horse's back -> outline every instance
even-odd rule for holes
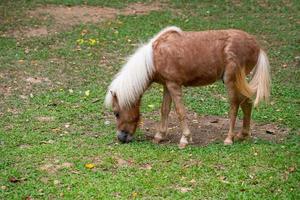
[[[167,33],[161,37],[153,44],[154,54],[154,61],[157,73],[158,73],[158,79],[163,80],[175,81],[184,85],[203,85],[210,84],[221,78],[224,72],[226,64],[231,57],[232,56],[242,60],[238,60],[242,63],[252,64],[255,56],[257,45],[255,38],[242,31],[236,30],[214,30],[210,31],[192,32],[172,33]]]
[[[237,63],[236,64],[242,67],[245,67],[247,75],[252,69],[253,69],[256,64],[258,58],[259,50],[260,52],[260,47],[254,36],[251,35],[243,31],[237,30],[228,30],[228,33],[230,36],[227,43],[226,47],[224,50],[225,56],[226,54],[227,60],[233,60]]]

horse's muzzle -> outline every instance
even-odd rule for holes
[[[128,143],[132,141],[133,137],[133,136],[126,132],[121,131],[117,133],[117,137],[120,142],[124,143]]]

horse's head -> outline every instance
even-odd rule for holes
[[[140,103],[139,101],[135,104],[128,108],[122,108],[119,106],[118,99],[116,94],[112,92],[112,107],[114,114],[116,118],[117,128],[117,137],[119,141],[123,143],[127,143],[131,141],[136,130],[140,117],[139,105]]]

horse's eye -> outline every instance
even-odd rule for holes
[[[119,112],[115,112],[114,114],[116,118],[119,118]]]

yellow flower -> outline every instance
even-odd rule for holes
[[[89,44],[93,46],[94,45],[95,45],[97,41],[94,39],[89,39]]]
[[[136,198],[138,194],[136,193],[138,192],[133,192],[132,194],[132,198]]]
[[[94,168],[95,166],[95,164],[91,163],[87,163],[86,165],[85,163],[85,168],[90,169]]]
[[[77,39],[76,42],[80,45],[84,43],[84,40],[82,39]]]

